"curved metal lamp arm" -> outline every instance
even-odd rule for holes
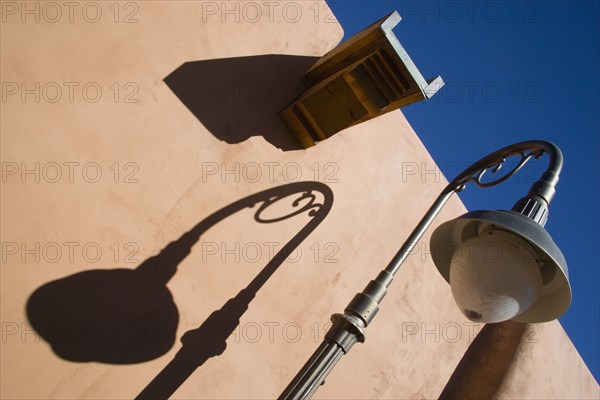
[[[505,181],[514,175],[532,158],[538,159],[545,153],[549,155],[550,160],[549,165],[538,181],[533,184],[527,195],[516,203],[512,209],[526,215],[543,225],[547,217],[547,208],[554,194],[563,163],[562,153],[556,145],[545,141],[527,141],[505,147],[481,159],[462,172],[445,187],[400,249],[385,269],[361,292],[355,295],[342,314],[334,314],[331,319],[333,323],[323,342],[281,395],[279,399],[308,399],[312,396],[342,356],[347,353],[354,344],[365,340],[364,330],[378,313],[380,303],[385,296],[394,276],[440,211],[452,195],[463,190],[467,184],[471,182],[480,187],[492,187]],[[507,158],[518,155],[521,159],[511,171],[499,178],[488,182],[481,181],[489,169],[492,174],[498,174]]]
[[[563,161],[563,157],[559,148],[552,143],[544,141],[527,141],[508,146],[493,153],[483,158],[465,170],[450,182],[446,190],[461,191],[467,183],[472,182],[480,187],[491,187],[503,182],[511,177],[516,173],[532,158],[539,158],[545,153],[549,154],[550,161],[549,166],[538,182],[531,188],[529,194],[539,196],[545,199],[549,204],[554,194],[554,188],[557,184],[559,175],[562,169]],[[510,172],[500,178],[490,182],[482,182],[482,179],[487,171],[491,168],[493,174],[497,173],[502,167],[507,158],[512,156],[520,156],[521,160]]]

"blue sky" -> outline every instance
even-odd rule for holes
[[[403,108],[403,112],[446,177],[451,180],[457,173],[457,165],[466,165],[499,148],[520,141],[535,139],[553,141],[563,150],[565,163],[546,227],[567,258],[573,294],[572,306],[560,321],[596,379],[600,381],[599,326],[600,315],[599,236],[599,190],[600,84],[599,39],[600,3],[593,1],[375,1],[337,0],[328,2],[344,29],[346,39],[396,9],[403,18],[394,32],[426,79],[440,74],[447,84],[433,99]],[[460,196],[468,209],[510,209],[516,200],[525,194],[531,184],[547,166],[546,157],[533,162],[533,166],[500,185],[490,189],[480,189],[471,185]]]

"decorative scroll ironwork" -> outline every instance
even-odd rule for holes
[[[454,179],[449,185],[453,191],[457,193],[463,190],[470,181],[479,187],[486,188],[495,186],[505,181],[517,173],[531,158],[538,159],[547,151],[538,147],[534,147],[530,149],[503,149],[505,151],[492,154],[485,158],[474,164]],[[489,170],[491,174],[497,174],[502,168],[508,158],[517,156],[521,158],[518,162],[511,171],[489,182],[484,182],[483,178]]]

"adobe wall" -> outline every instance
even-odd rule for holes
[[[260,3],[261,17],[245,3],[182,2],[79,3],[73,10],[62,4],[61,17],[42,3],[29,2],[33,14],[24,13],[21,2],[2,2],[1,68],[3,91],[1,118],[3,177],[2,191],[1,346],[1,397],[8,399],[56,398],[133,399],[167,367],[151,394],[174,389],[173,398],[275,398],[322,340],[331,313],[341,312],[349,300],[390,260],[445,183],[443,176],[429,173],[436,165],[400,111],[349,129],[311,149],[281,151],[294,145],[276,113],[300,89],[298,78],[309,63],[335,46],[344,34],[323,1],[316,1]],[[376,319],[367,330],[367,340],[342,359],[316,398],[426,398],[487,393],[500,398],[598,398],[598,386],[558,322],[529,326],[522,336],[511,323],[491,329],[467,321],[454,305],[449,288],[430,261],[428,244],[421,244],[399,273]],[[32,329],[32,323],[45,324],[55,321],[46,334],[64,338],[52,347]],[[456,197],[443,210],[434,225],[466,211]],[[285,261],[283,251],[288,241],[297,246]],[[303,204],[317,212],[311,217],[308,209],[290,217]],[[469,361],[454,373],[469,348]],[[190,364],[195,358],[204,360],[195,370]],[[182,352],[181,337],[190,338]],[[477,336],[481,343],[470,346]]]

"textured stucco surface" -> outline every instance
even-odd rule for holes
[[[436,166],[400,111],[349,129],[309,150],[281,151],[258,135],[232,145],[216,138],[162,81],[185,62],[263,55],[320,56],[336,45],[343,35],[339,24],[328,22],[329,12],[321,1],[301,2],[301,17],[283,16],[284,2],[257,20],[230,2],[234,14],[224,14],[221,2],[184,2],[150,1],[119,4],[118,24],[109,3],[99,3],[104,14],[95,24],[75,13],[71,23],[66,13],[57,23],[5,14],[1,33],[3,98],[1,103],[2,215],[1,319],[2,323],[0,396],[4,399],[65,398],[113,399],[134,397],[169,363],[181,347],[180,337],[198,326],[249,283],[269,261],[270,248],[278,250],[310,220],[306,213],[275,223],[263,224],[252,220],[256,208],[247,208],[221,221],[204,233],[167,284],[179,314],[175,344],[164,355],[145,362],[118,365],[98,362],[75,362],[61,358],[32,330],[25,308],[29,297],[39,286],[83,271],[133,269],[214,212],[252,194],[298,180],[323,182],[335,195],[330,213],[301,244],[291,260],[284,261],[251,301],[221,356],[211,357],[177,388],[173,398],[275,398],[321,341],[330,313],[341,312],[348,301],[389,261],[445,183],[443,176],[424,172]],[[428,245],[421,244],[398,275],[376,319],[367,331],[367,341],[343,358],[316,396],[322,398],[438,398],[472,342],[484,326],[467,322],[453,303],[450,290],[431,262]],[[558,322],[531,326],[512,346],[514,353],[492,393],[499,398],[598,398],[598,386]],[[233,88],[220,116],[237,126],[279,130],[276,119],[252,121],[250,113],[226,114],[232,102],[240,110],[272,106],[279,97],[269,90],[288,90],[298,83],[266,78]],[[455,197],[440,214],[436,224],[466,211]],[[477,380],[494,370],[495,359],[484,353],[473,357],[483,362]],[[6,94],[16,87],[35,88],[39,81],[39,94]],[[512,338],[509,328],[489,341],[490,346]],[[215,112],[213,92],[199,103]],[[62,98],[54,103],[53,87],[54,82],[63,88]],[[103,91],[97,102],[89,101],[98,85]],[[22,168],[35,169],[38,162],[40,171],[22,175]],[[127,14],[138,20],[134,23],[121,23]],[[80,89],[91,83],[88,95],[85,99]],[[259,87],[259,94],[240,93]],[[56,163],[63,175],[56,180]],[[74,87],[72,102],[67,88]],[[286,213],[284,205],[273,212]]]

